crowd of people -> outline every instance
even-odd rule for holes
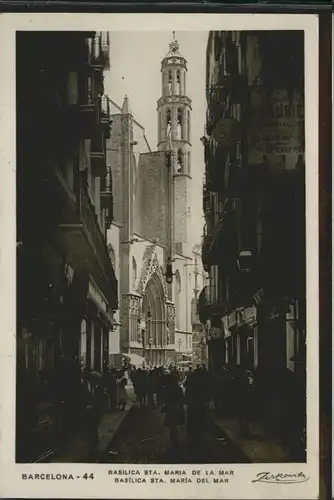
[[[23,449],[27,449],[27,437],[30,432],[31,446],[37,442],[36,433],[36,423],[42,400],[42,411],[52,420],[53,439],[58,447],[60,442],[67,443],[76,432],[85,432],[93,449],[98,444],[98,429],[104,412],[110,410],[125,410],[129,396],[127,386],[132,384],[138,407],[143,410],[157,406],[164,416],[164,423],[169,431],[172,450],[179,447],[179,427],[185,425],[189,439],[197,443],[210,428],[212,416],[211,407],[225,417],[238,420],[241,433],[249,433],[249,422],[263,420],[272,422],[275,427],[285,427],[284,431],[291,439],[291,434],[297,435],[304,423],[304,416],[296,411],[291,412],[290,408],[303,408],[302,402],[296,399],[304,393],[301,387],[297,387],[293,379],[283,380],[288,375],[281,373],[273,381],[268,374],[258,373],[236,366],[222,366],[209,373],[205,366],[189,367],[186,372],[178,370],[176,366],[161,367],[136,367],[125,365],[120,368],[104,365],[101,374],[82,365],[76,360],[63,357],[57,369],[52,376],[40,374],[40,383],[37,392],[26,376],[20,385],[22,393],[18,399],[18,411],[17,430]],[[268,417],[268,410],[272,394],[273,409],[279,400],[279,411],[274,412]],[[285,389],[279,398],[278,390],[282,385]]]
[[[200,440],[209,432],[213,423],[213,410],[224,418],[229,418],[237,421],[239,425],[240,435],[251,437],[252,431],[252,423],[266,427],[269,433],[286,440],[289,445],[296,446],[296,455],[301,453],[304,445],[303,434],[306,425],[303,401],[305,391],[298,384],[298,378],[288,371],[268,370],[264,372],[263,368],[254,370],[237,365],[223,365],[209,372],[204,365],[189,369],[186,373],[178,371],[176,367],[156,367],[149,369],[133,369],[130,375],[140,408],[150,407],[155,405],[162,406],[162,411],[165,415],[165,425],[169,429],[172,448],[177,449],[179,440],[179,427],[185,424],[188,438],[198,448]]]

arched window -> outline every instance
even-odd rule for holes
[[[187,139],[189,143],[190,141],[190,112],[188,109],[187,116]]]
[[[87,359],[87,323],[85,319],[83,319],[81,323],[80,340],[79,354],[80,356],[80,362],[82,366],[86,365]]]
[[[181,329],[181,280],[179,271],[177,270],[175,274],[175,282],[174,289],[175,301],[174,299],[175,305],[175,317],[176,323],[175,325],[177,329]]]
[[[169,71],[168,76],[168,92],[171,96],[172,92],[172,71]]]
[[[183,132],[183,122],[182,109],[180,108],[178,108],[177,113],[177,138],[178,140],[182,140]]]
[[[177,94],[181,95],[181,87],[180,74],[180,70],[177,70],[176,76],[177,86]]]
[[[132,279],[133,287],[135,288],[137,280],[137,265],[136,261],[134,257],[132,257]]]
[[[178,151],[177,158],[177,172],[182,172],[183,170],[183,152],[180,148]]]
[[[168,109],[166,115],[166,132],[167,138],[171,132],[171,113],[170,109]]]

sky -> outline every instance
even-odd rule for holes
[[[157,136],[158,126],[157,101],[161,95],[161,61],[169,49],[169,44],[173,38],[172,32],[163,31],[131,32],[110,32],[110,46],[111,68],[105,75],[105,91],[113,101],[121,106],[125,95],[128,96],[131,110],[134,117],[145,129],[146,136],[152,150],[157,150]],[[188,69],[186,87],[188,96],[192,101],[191,129],[192,157],[191,205],[192,217],[191,239],[193,243],[200,243],[203,225],[202,202],[202,190],[204,167],[204,148],[199,138],[203,137],[206,113],[205,80],[206,48],[208,36],[208,31],[183,31],[174,33],[180,47],[180,54],[186,58]]]

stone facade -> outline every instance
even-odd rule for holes
[[[163,81],[162,97],[158,102],[158,151],[152,151],[146,139],[144,128],[136,121],[131,112],[128,100],[125,96],[122,108],[110,100],[110,105],[113,121],[111,136],[107,146],[107,162],[112,170],[114,201],[114,223],[109,233],[109,243],[116,260],[117,276],[119,280],[119,293],[120,311],[116,312],[117,328],[113,339],[119,339],[120,352],[130,355],[134,353],[145,359],[146,363],[154,366],[176,361],[180,337],[189,339],[186,344],[182,343],[182,351],[191,351],[191,285],[192,277],[187,266],[192,258],[188,242],[189,219],[190,161],[190,120],[191,100],[185,96],[168,93]],[[177,46],[170,44],[170,51],[163,61],[165,79],[171,70],[175,79],[182,72],[182,85],[178,91],[185,90],[185,61],[171,62]],[[169,258],[172,265],[173,283],[166,285],[166,265]],[[168,135],[166,127],[167,123],[161,118],[173,108]]]

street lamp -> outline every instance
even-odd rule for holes
[[[165,274],[167,284],[172,284],[173,280],[173,276],[174,274],[172,268],[172,260],[169,256],[167,259],[166,269],[166,273]]]

